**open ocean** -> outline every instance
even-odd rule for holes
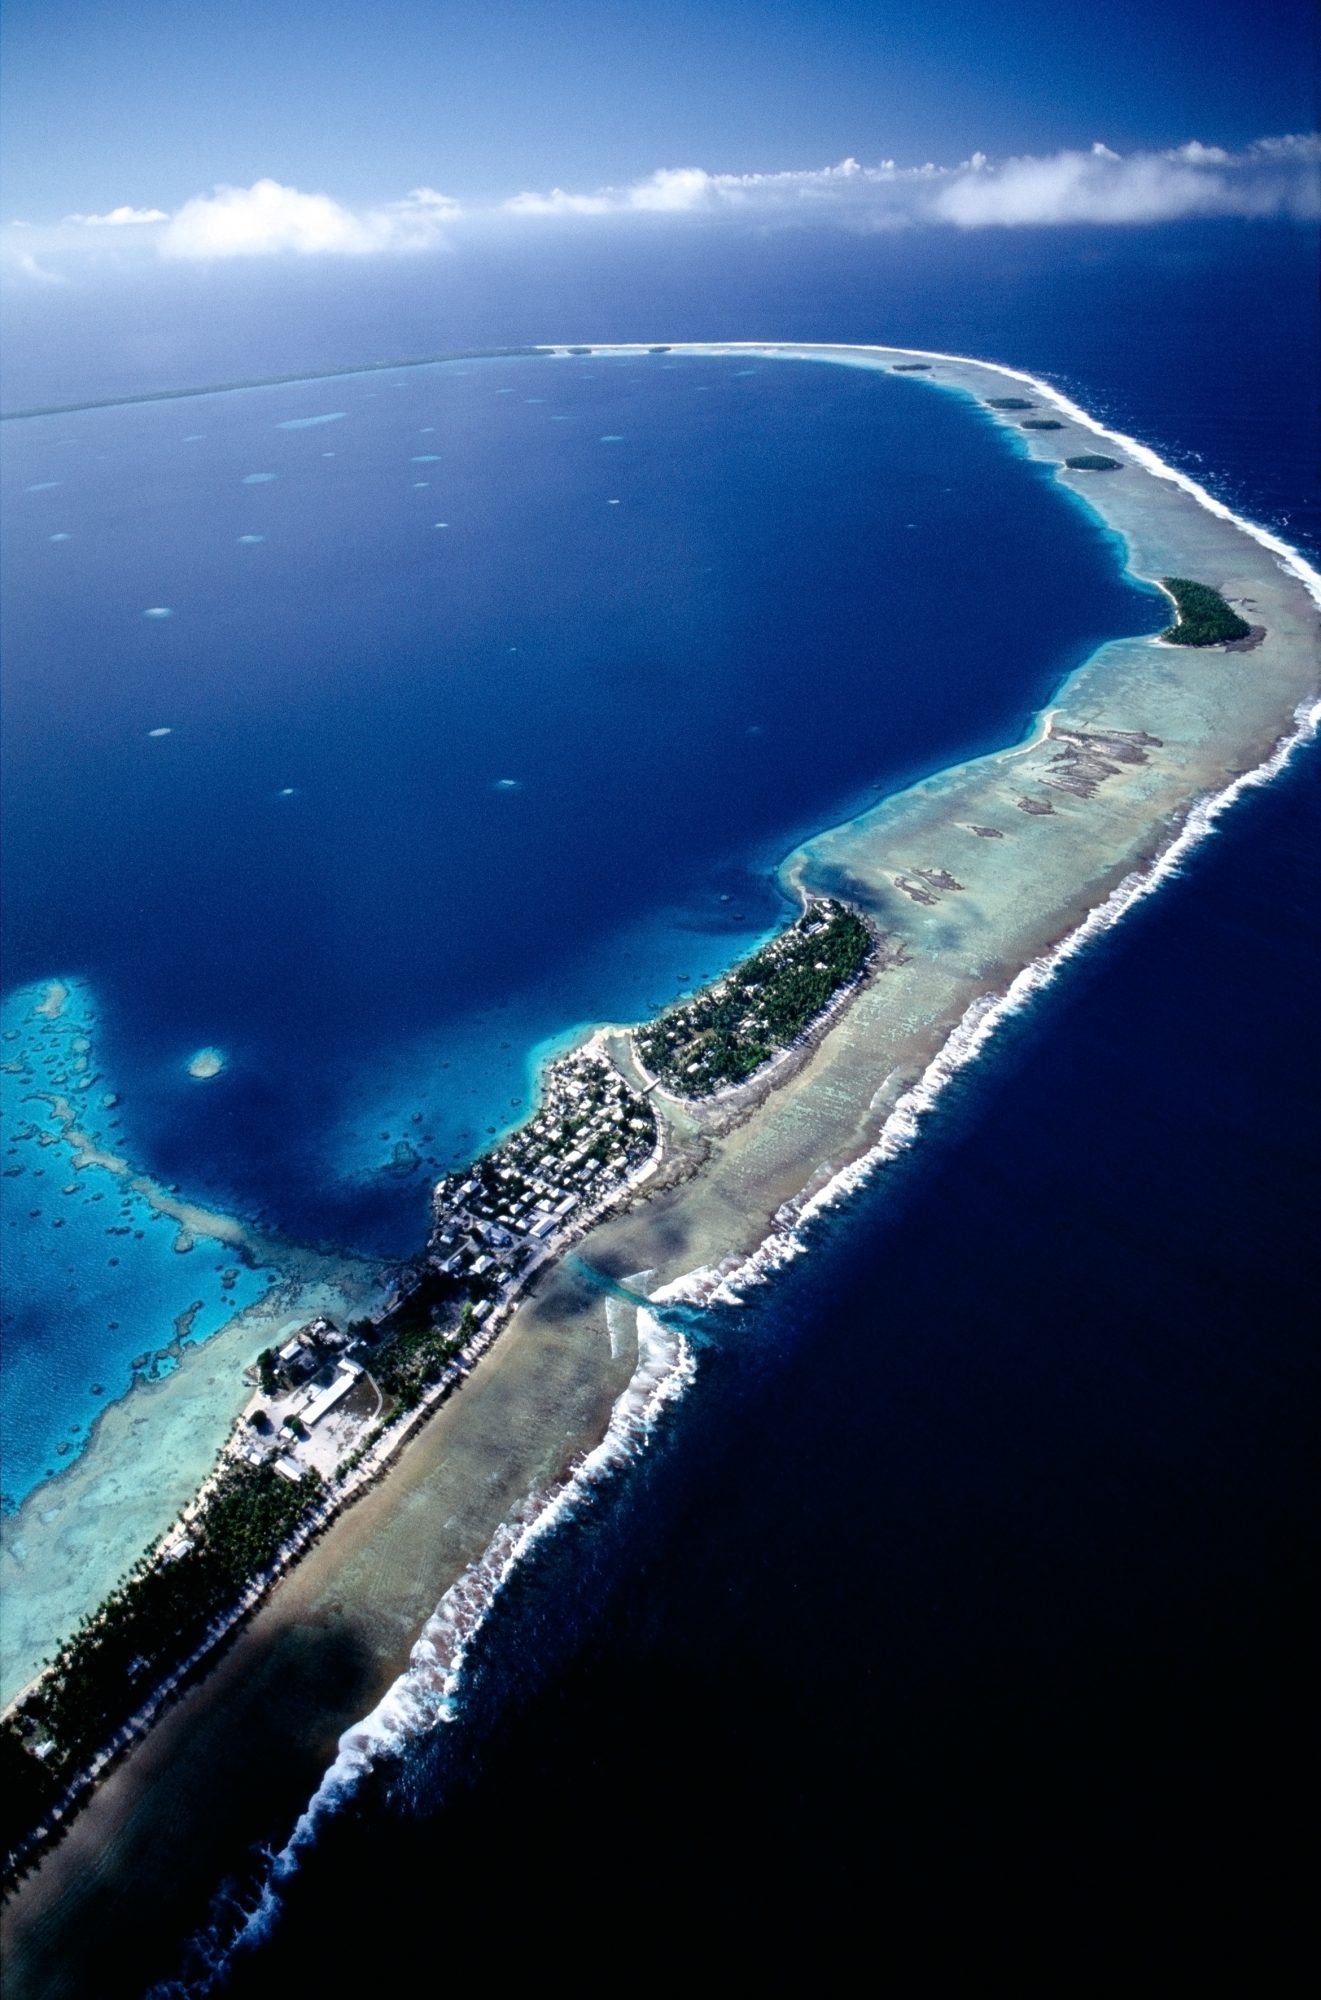
[[[20,1497],[85,1429],[141,1352],[162,1347],[200,1287],[208,1327],[219,1320],[228,1256],[201,1245],[177,1273],[178,1303],[160,1309],[175,1230],[144,1227],[109,1174],[66,1175],[43,1102],[87,1043],[79,1119],[141,1170],[263,1228],[354,1250],[409,1255],[426,1234],[429,1184],[527,1114],[538,1054],[588,1021],[637,1019],[744,955],[787,911],[773,868],[796,841],[923,773],[1026,733],[1033,712],[1106,635],[1159,629],[1166,601],[1118,574],[1111,537],[985,414],[914,383],[835,366],[659,356],[478,361],[22,421],[6,438],[6,960],[20,999],[6,1012],[7,1240],[14,1372],[5,1415],[6,1491]],[[51,976],[71,982],[71,999],[28,1058],[32,989]],[[188,1063],[203,1048],[224,1058],[219,1074],[198,1080]]]
[[[1015,1946],[1026,1965],[1063,1911],[1072,1922],[1060,1985],[1158,1922],[1173,1957],[1278,1946],[1302,1866],[1289,1834],[1310,1681],[1304,1578],[1314,1557],[1315,1339],[1321,798],[1315,747],[1228,816],[1175,880],[1069,970],[948,1095],[915,1151],[814,1228],[810,1255],[702,1326],[696,1380],[632,1468],[516,1572],[480,1637],[454,1723],[372,1778],[303,1852],[265,1942],[233,1961],[235,1993],[341,1988],[339,1915],[435,1943],[435,1967],[594,1975],[639,1946],[689,1968],[711,1927],[753,1974],[805,1940],[829,1977],[835,1952]],[[633,1016],[746,950],[780,915],[770,870],[793,841],[906,779],[1016,734],[1100,636],[1155,627],[1152,599],[1120,578],[1108,538],[947,397],[840,369],[649,362],[514,362],[318,384],[7,427],[9,503],[7,986],[72,976],[95,998],[97,1064],[134,1161],[247,1219],[359,1248],[406,1249],[421,1227],[427,1175],[519,1114],[534,1051],[588,1018]],[[487,325],[484,338],[866,337],[947,348],[1036,370],[1316,557],[1316,241],[1306,232],[1217,226],[936,253],[924,287],[887,244],[857,280],[838,255],[788,307],[748,257],[688,311],[666,269],[593,318],[582,272],[572,326]],[[12,1251],[17,1333],[60,1383],[62,1424],[83,1421],[90,1345],[63,1384],[25,1196]],[[41,1454],[26,1415],[5,1438],[29,1478]],[[227,1057],[208,1083],[184,1069],[203,1045]],[[391,1169],[401,1139],[426,1163]]]

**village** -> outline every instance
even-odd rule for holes
[[[867,923],[835,899],[815,899],[791,926],[710,989],[675,1007],[633,1035],[633,1054],[653,1077],[641,1094],[624,1079],[599,1034],[547,1067],[539,1107],[528,1122],[466,1168],[434,1184],[428,1245],[377,1313],[342,1328],[322,1316],[260,1355],[247,1374],[254,1391],[231,1435],[225,1458],[252,1468],[265,1466],[295,1485],[314,1473],[333,1491],[401,1418],[444,1395],[487,1344],[530,1280],[626,1186],[646,1179],[660,1161],[660,1126],[650,1095],[658,1084],[687,1099],[696,1098],[754,1074],[860,976],[876,944]]]
[[[861,976],[875,943],[870,927],[844,906],[828,898],[811,902],[795,925],[709,991],[694,995],[628,1038],[618,1067],[612,1031],[602,1030],[546,1068],[535,1115],[481,1158],[434,1184],[425,1250],[396,1273],[394,1286],[374,1313],[341,1325],[324,1313],[283,1332],[245,1371],[250,1394],[212,1471],[169,1530],[71,1639],[0,1725],[0,1750],[16,1782],[21,1838],[11,1844],[10,1867],[44,1843],[109,1762],[147,1727],[156,1711],[344,1504],[378,1478],[404,1439],[478,1364],[538,1275],[613,1206],[632,1201],[663,1166],[667,1138],[653,1093],[687,1104],[759,1069]]]
[[[631,1089],[594,1039],[548,1068],[539,1109],[528,1123],[461,1174],[444,1177],[432,1190],[432,1226],[426,1252],[375,1316],[342,1327],[318,1317],[260,1356],[247,1374],[255,1389],[232,1434],[226,1457],[251,1467],[266,1465],[295,1485],[314,1472],[330,1487],[351,1472],[385,1429],[424,1400],[431,1402],[457,1379],[470,1344],[495,1331],[491,1317],[510,1305],[531,1278],[627,1182],[644,1179],[658,1152],[658,1122],[648,1099]]]

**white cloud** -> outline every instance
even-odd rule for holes
[[[35,256],[25,251],[16,258],[17,267],[21,273],[36,283],[50,285],[61,285],[68,282],[67,275],[44,267]]]
[[[727,177],[712,176],[699,167],[660,169],[646,179],[621,189],[608,188],[589,194],[570,194],[557,187],[546,193],[527,192],[511,197],[500,206],[503,213],[530,216],[576,215],[603,215],[634,212],[683,212],[702,207]]]
[[[211,194],[192,197],[171,217],[159,243],[163,254],[170,258],[209,259],[291,252],[299,254],[355,254],[379,247],[364,222],[326,194],[307,194],[264,178],[246,189],[220,185]]]
[[[711,173],[696,166],[659,169],[645,179],[619,187],[609,186],[590,193],[571,194],[557,187],[548,193],[524,192],[505,201],[498,212],[518,216],[594,216],[735,211],[757,207],[768,209],[807,204],[852,182],[873,183],[891,179],[896,171],[892,160],[867,170],[851,157],[834,166],[813,170],[747,174]],[[916,170],[923,176],[935,171],[928,168]]]
[[[633,209],[655,212],[683,212],[702,205],[708,196],[712,178],[701,167],[678,169],[660,169],[646,181],[636,184],[630,191],[630,204]]]
[[[137,208],[127,205],[122,205],[106,213],[100,214],[74,213],[63,217],[64,223],[88,227],[119,227],[132,225],[151,224],[167,221],[168,217],[164,210],[153,208]]]
[[[1202,215],[1321,215],[1321,142],[1311,135],[1263,140],[1237,154],[1195,141],[1174,150],[1121,155],[1099,141],[1091,149],[993,162],[980,151],[958,166],[898,167],[892,159],[865,167],[852,157],[827,168],[752,174],[713,174],[699,168],[661,170],[641,182],[584,193],[520,194],[503,204],[503,213],[516,216],[624,216],[642,213],[737,213],[779,220],[813,216],[867,229],[926,223],[964,228],[1158,222]]]
[[[888,158],[868,166],[851,157],[822,168],[741,174],[712,172],[697,166],[663,168],[635,182],[583,191],[523,192],[493,206],[468,207],[425,185],[392,202],[357,208],[265,178],[246,188],[221,185],[173,211],[124,205],[98,215],[71,215],[55,228],[23,225],[29,261],[82,249],[152,245],[166,258],[199,261],[249,256],[356,256],[447,248],[462,232],[560,220],[665,227],[669,218],[739,221],[758,228],[826,223],[861,232],[923,226],[965,229],[1157,223],[1202,216],[1321,218],[1321,136],[1297,135],[1263,139],[1237,153],[1195,140],[1175,149],[1119,154],[1104,144],[996,162],[980,151],[956,166],[900,166]],[[7,261],[34,276],[51,275],[47,263],[24,266],[15,246]]]
[[[1154,223],[1198,216],[1316,215],[1321,209],[1318,187],[1318,149],[1315,140],[1268,141],[1237,155],[1195,141],[1172,151],[1121,156],[1099,143],[1088,152],[1064,151],[1048,157],[1025,157],[956,173],[940,190],[933,204],[933,218],[966,227],[1078,224]]]
[[[448,241],[444,226],[461,214],[460,206],[454,199],[428,187],[411,190],[407,197],[366,212],[364,220],[373,238],[372,248],[409,251],[442,246]]]
[[[434,247],[444,239],[442,226],[458,214],[458,203],[429,187],[419,187],[398,201],[356,212],[323,193],[309,194],[267,178],[246,189],[220,185],[209,195],[195,196],[174,213],[160,237],[160,250],[167,258],[196,260],[291,253],[298,255],[357,255]]]

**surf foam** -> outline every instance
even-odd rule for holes
[[[444,1595],[413,1649],[409,1666],[368,1716],[341,1736],[337,1754],[282,1850],[271,1856],[254,1905],[228,1939],[194,1938],[190,1950],[208,1969],[200,1980],[165,1982],[148,2000],[180,2000],[214,1991],[236,1949],[259,1945],[280,1910],[279,1884],[299,1866],[299,1853],[314,1843],[319,1823],[347,1800],[362,1779],[383,1758],[398,1755],[416,1736],[454,1718],[463,1667],[500,1591],[534,1545],[572,1515],[594,1487],[646,1447],[665,1406],[683,1396],[696,1373],[691,1345],[652,1312],[639,1307],[639,1362],[601,1441],[552,1490],[536,1489],[514,1510],[478,1561]],[[809,1247],[803,1232],[822,1213],[845,1199],[919,1137],[922,1122],[954,1079],[980,1055],[1004,1022],[1028,1007],[1065,966],[1177,872],[1218,821],[1247,792],[1272,782],[1300,747],[1321,732],[1321,701],[1298,708],[1293,729],[1280,739],[1269,758],[1191,806],[1179,831],[1149,867],[1129,875],[1058,944],[1028,963],[1002,992],[978,997],[909,1091],[902,1093],[869,1150],[835,1174],[818,1190],[781,1205],[777,1226],[748,1257],[694,1270],[650,1295],[650,1303],[742,1304],[741,1290],[765,1281]],[[788,357],[764,343],[691,344],[706,352],[750,351],[788,359],[798,353],[848,361],[898,353],[985,369],[1026,386],[1091,433],[1125,449],[1152,476],[1172,483],[1213,515],[1233,525],[1276,557],[1282,570],[1297,577],[1321,608],[1321,573],[1284,539],[1233,511],[1152,449],[1103,424],[1043,379],[1007,365],[931,350],[796,343]],[[621,343],[614,351],[646,351]]]
[[[259,1946],[280,1914],[280,1884],[297,1870],[301,1853],[314,1844],[323,1819],[337,1811],[379,1761],[397,1757],[424,1733],[455,1719],[465,1664],[499,1594],[529,1552],[592,1498],[593,1492],[646,1448],[665,1409],[685,1393],[696,1373],[694,1353],[684,1334],[645,1306],[637,1309],[638,1360],[633,1375],[615,1403],[603,1439],[553,1486],[533,1489],[500,1525],[484,1553],[445,1592],[414,1645],[409,1662],[372,1711],[341,1735],[336,1755],[282,1849],[266,1856],[254,1899],[247,1907],[227,1888],[212,1906],[218,1913],[209,1931],[190,1940],[186,1957],[202,1970],[155,1986],[148,2000],[189,2000],[216,1991],[236,1951]],[[662,1305],[681,1296],[684,1279],[651,1295],[650,1305]]]
[[[775,1218],[779,1226],[743,1261],[725,1272],[704,1292],[703,1303],[739,1303],[742,1289],[766,1281],[779,1268],[807,1250],[803,1227],[845,1198],[916,1141],[922,1122],[957,1075],[973,1063],[1004,1023],[1021,1012],[1056,979],[1063,967],[1116,925],[1131,910],[1182,869],[1190,854],[1212,833],[1218,821],[1248,792],[1270,783],[1284,769],[1297,750],[1321,732],[1321,701],[1297,709],[1293,729],[1279,741],[1269,757],[1222,789],[1193,803],[1179,831],[1147,869],[1133,871],[1060,942],[1025,965],[1004,991],[977,997],[915,1084],[898,1098],[872,1148],[835,1174],[818,1190],[782,1205]]]
[[[774,358],[819,357],[848,363],[855,358],[863,363],[894,354],[984,369],[1032,389],[1091,434],[1124,448],[1150,475],[1174,485],[1217,518],[1228,522],[1277,557],[1281,568],[1300,579],[1315,603],[1321,608],[1321,573],[1297,550],[1272,531],[1235,512],[1187,474],[1165,462],[1153,449],[1100,422],[1048,381],[1008,365],[940,351],[866,344],[786,343],[781,347],[761,342],[688,343],[683,350],[716,353],[756,352]],[[637,345],[606,351],[645,352]],[[933,387],[951,387],[936,381]]]

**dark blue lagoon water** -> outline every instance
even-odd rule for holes
[[[1315,751],[1235,811],[1189,865],[996,1043],[901,1166],[821,1224],[811,1255],[707,1328],[697,1381],[647,1455],[516,1577],[487,1628],[455,1727],[365,1788],[303,1854],[269,1943],[234,1967],[234,1992],[339,1991],[355,1922],[387,1938],[391,1975],[631,1977],[636,1964],[786,1973],[786,1947],[805,1938],[814,1963],[915,1986],[946,1955],[1060,1990],[1086,1985],[1104,1963],[1224,1973],[1245,1945],[1244,1988],[1260,1986],[1298,1908],[1298,1776],[1318,1666],[1302,1612],[1314,1548],[1315,1300],[1318,765]],[[498,271],[479,297],[450,281],[444,340],[544,338],[548,327],[589,337],[878,338],[956,349],[1043,371],[1119,428],[1149,440],[1224,496],[1316,553],[1317,254],[1313,234],[1200,226],[1155,231],[998,233],[936,243],[745,245],[698,271],[691,244],[626,265]],[[771,707],[739,701],[707,785],[635,784],[628,879],[665,845],[664,889],[629,915],[647,1002],[775,920],[765,871],[781,844],[896,774],[973,746],[994,723],[934,696],[925,748],[876,704],[856,705],[817,800],[800,801],[797,743],[778,751],[776,808],[717,838],[720,801],[752,798]],[[31,898],[23,977],[87,969],[116,1062],[142,1077],[134,1138],[237,1196],[246,1120],[295,1157],[275,1086],[243,1068],[244,1042],[200,1002],[128,1006],[112,935],[86,956],[61,924],[47,951]],[[297,1114],[330,1141],[305,1198],[323,1230],[401,1227],[408,1186],[368,1200],[400,1114],[354,1124],[312,1060],[298,1066]],[[334,318],[328,277],[305,321],[281,319],[279,337],[315,356],[429,350],[436,297],[402,274]],[[573,1020],[623,1010],[626,982],[606,923],[555,969],[523,1046]],[[256,992],[242,946],[243,898],[216,865],[154,899]],[[308,994],[268,932],[268,988],[289,1000],[254,1047],[301,1046],[342,990]],[[747,395],[804,396],[796,376],[769,369],[752,378],[693,371],[692,423],[714,396],[732,448]],[[138,642],[180,639],[183,599],[141,571],[120,618]],[[268,447],[342,451],[350,415],[320,430],[264,433],[231,471],[287,470]],[[835,491],[805,447],[796,461],[767,452],[759,498]],[[418,984],[364,979],[358,1009],[388,1047],[387,1009],[419,1010]],[[525,781],[499,803],[534,808],[532,773],[492,753],[463,795],[480,812],[498,776]],[[253,372],[257,313],[217,328],[242,365],[183,366],[182,381]],[[189,1096],[178,1067],[196,1047],[223,1039],[231,1068]],[[200,1917],[152,1899],[154,1969]],[[186,742],[138,735],[177,718],[145,699],[122,730],[127,755]],[[1022,716],[1053,676],[1017,654],[1004,714]],[[45,777],[51,839],[79,798],[38,755],[24,797]],[[881,420],[854,378],[828,375],[817,394],[859,398],[848,427]],[[816,514],[786,525],[759,583],[769,589]],[[469,1047],[512,1057],[519,1038],[476,1014]],[[602,402],[583,429],[585,446],[637,429]],[[235,552],[272,555],[271,524],[236,508],[225,533],[267,532]],[[266,771],[272,794],[304,783],[280,736]],[[416,924],[407,931],[441,994],[446,951]],[[902,406],[931,442],[938,399],[916,393]],[[523,1052],[483,1122],[496,1122],[523,1082]],[[413,488],[413,443],[398,452],[400,522]],[[609,904],[601,863],[572,919]],[[570,394],[603,395],[601,363],[583,363]],[[395,1102],[409,1107],[426,1065],[405,1060]],[[414,1032],[423,1054],[443,1053],[440,1012]],[[289,882],[319,882],[310,838]],[[301,414],[351,409],[318,386]],[[132,622],[154,603],[177,604],[168,626]],[[663,728],[667,758],[686,724],[679,700]],[[281,483],[235,491],[273,509]],[[700,556],[720,576],[723,524]],[[125,1897],[124,1950],[145,1933]],[[148,884],[158,851],[145,837],[135,851]],[[213,427],[173,406],[178,435]]]
[[[1180,879],[1115,933],[947,1099],[917,1152],[818,1228],[811,1252],[738,1309],[708,1313],[697,1382],[644,1459],[519,1573],[498,1600],[466,1688],[463,1726],[442,1729],[330,1821],[283,1890],[285,1912],[262,1952],[236,1960],[235,1992],[265,1992],[333,1970],[324,1914],[346,1902],[416,1904],[465,1857],[505,1855],[512,1965],[632,1950],[643,1928],[656,1964],[678,1968],[713,1950],[758,1974],[801,1945],[826,1975],[861,1952],[1000,1966],[1052,1983],[1156,1950],[1186,1967],[1244,1961],[1258,1973],[1287,1959],[1303,1876],[1294,1830],[1306,1806],[1300,1750],[1316,1667],[1307,1611],[1315,1538],[1313,1431],[1321,1373],[1315,1335],[1318,1078],[1305,1060],[1316,1019],[1321,794],[1314,757],[1241,808]]]
[[[421,1241],[429,1181],[526,1113],[539,1053],[589,1020],[638,1018],[742,953],[783,915],[773,867],[795,840],[920,773],[1020,734],[1059,680],[1109,634],[1155,629],[1164,604],[1122,576],[1113,540],[969,400],[838,366],[656,357],[472,362],[30,420],[6,427],[5,912],[14,1058],[35,981],[72,981],[78,1001],[62,1028],[94,1041],[87,1125],[137,1167],[255,1223],[352,1248],[405,1254]],[[54,1403],[15,1395],[7,1422],[7,1490],[21,1491],[83,1433],[92,1377],[117,1394],[130,1357],[162,1346],[196,1290],[162,1313],[162,1252],[98,1240],[82,1287],[67,1214],[98,1199],[87,1187],[30,1200],[47,1135],[29,1127],[35,1071],[24,1061],[7,1070],[9,1279],[17,1355],[63,1385]],[[226,1259],[213,1257],[198,1335],[211,1327]],[[188,1065],[204,1049],[223,1065],[202,1079]],[[72,1294],[80,1338],[58,1334]]]
[[[236,1962],[233,1991],[257,1994],[327,1967],[325,1919],[348,1895],[432,1907],[438,1882],[458,1885],[441,1923],[453,1964],[649,1965],[683,1978],[708,1965],[783,1977],[796,1945],[814,1970],[919,1984],[945,1960],[1056,1990],[1137,1966],[1286,1978],[1305,1894],[1295,1832],[1318,1658],[1308,1613],[1316,1550],[1318,1092],[1311,1052],[1321,1008],[1321,769],[1313,747],[1269,791],[1251,795],[1183,871],[998,1041],[899,1167],[822,1223],[811,1252],[736,1312],[710,1318],[697,1384],[629,1477],[524,1568],[492,1615],[457,1729],[440,1732],[320,1828],[262,1951]],[[900,269],[863,327],[834,256],[817,301],[790,308],[792,330],[829,337],[820,319],[1036,367],[1316,553],[1316,243],[1183,232],[1062,247],[1001,238]]]

